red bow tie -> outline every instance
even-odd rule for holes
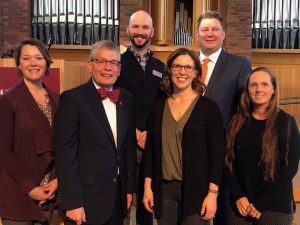
[[[108,97],[109,98],[115,103],[117,103],[119,98],[120,90],[118,89],[114,89],[110,91],[107,90],[103,88],[99,88],[101,89],[97,89],[97,91],[99,94],[102,100]]]

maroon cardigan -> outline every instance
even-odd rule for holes
[[[48,120],[39,108],[24,82],[24,80],[0,98],[0,217],[18,221],[33,220],[44,221],[46,219],[41,209],[34,200],[27,195],[32,189],[39,185],[45,175],[50,172],[50,181],[56,177],[54,168],[52,147],[53,139],[53,131],[49,124]],[[52,116],[55,114],[58,104],[59,95],[53,92],[45,87],[49,95],[52,112]]]

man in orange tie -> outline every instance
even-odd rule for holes
[[[217,102],[221,110],[224,123],[224,129],[226,128],[232,117],[238,110],[239,99],[243,84],[246,77],[251,72],[251,67],[250,63],[247,59],[225,52],[222,48],[223,42],[225,38],[225,32],[223,20],[220,14],[215,11],[207,11],[198,18],[198,31],[197,36],[200,48],[200,61],[202,65],[202,76],[201,80],[208,86],[205,92],[205,96],[212,98]],[[227,202],[222,185],[220,189],[220,193],[218,201],[218,208],[215,220],[214,221],[214,225],[226,225],[225,210]]]

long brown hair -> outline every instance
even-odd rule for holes
[[[250,99],[248,89],[249,81],[252,75],[257,72],[264,72],[268,74],[274,89],[274,93],[266,109],[266,126],[263,134],[262,141],[262,147],[261,162],[264,167],[264,179],[270,181],[274,181],[276,175],[276,171],[279,163],[278,142],[278,131],[279,130],[275,129],[276,125],[276,121],[277,115],[279,108],[278,106],[279,102],[278,87],[276,79],[273,72],[269,69],[265,67],[259,67],[251,71],[250,75],[248,76],[244,85],[243,92],[241,96],[240,105],[240,111],[234,116],[229,125],[226,135],[226,152],[225,163],[229,168],[231,172],[234,170],[233,165],[234,157],[235,159],[234,146],[235,138],[240,130],[245,121],[249,120],[253,111],[254,106]]]
[[[195,69],[196,73],[196,77],[193,79],[192,84],[192,89],[201,95],[204,93],[206,87],[205,84],[200,81],[200,80],[202,73],[201,68],[201,64],[198,57],[197,56],[194,52],[186,48],[178,48],[178,49],[172,52],[169,56],[167,60],[167,65],[165,68],[165,73],[163,74],[167,74],[163,77],[163,81],[161,83],[161,89],[170,97],[173,93],[173,83],[171,79],[172,74],[171,69],[174,60],[178,57],[182,55],[189,55],[192,59],[194,62]]]

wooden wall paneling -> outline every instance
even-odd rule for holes
[[[59,68],[60,72],[60,92],[62,92],[65,88],[63,82],[65,75],[65,61],[61,59],[57,59],[53,60],[53,62],[50,67],[53,68]]]
[[[87,74],[86,69],[86,62],[78,61],[66,61],[65,64],[65,71],[66,75],[64,81],[64,86],[65,90],[71,89],[71,88],[79,86],[79,85],[84,83],[91,77]]]
[[[91,46],[87,46],[67,45],[52,45],[52,46],[49,52],[51,56],[51,58],[58,59],[63,59],[67,61],[87,61],[90,57],[90,52]]]
[[[15,62],[13,58],[2,58],[4,59],[0,59],[0,66],[3,67],[15,67]]]
[[[284,98],[295,97],[300,97],[300,54],[280,54],[266,53],[268,54],[262,53],[252,53],[252,66],[255,67],[262,66],[270,68],[275,74],[278,81],[279,87],[279,95],[280,99]],[[291,104],[287,105],[282,105],[280,106],[295,117],[299,127],[300,125],[300,104]],[[296,100],[290,100],[290,102],[299,102],[300,99]],[[285,100],[280,102],[286,102]]]

